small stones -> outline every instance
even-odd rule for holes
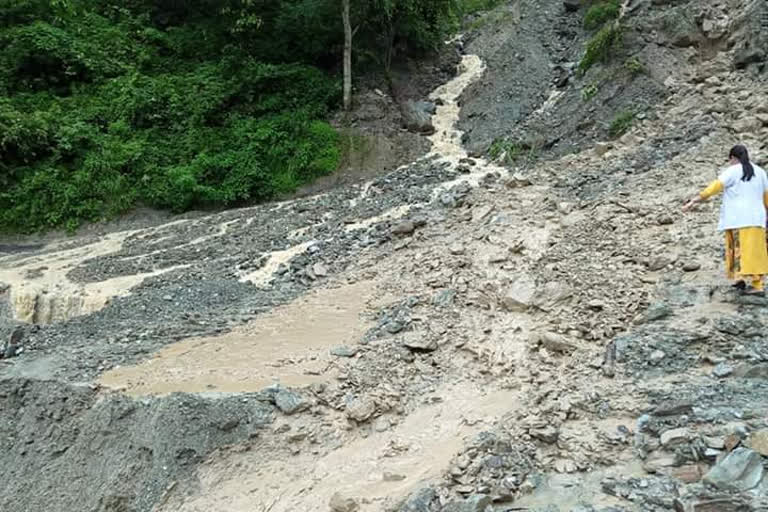
[[[666,356],[665,352],[664,352],[660,350],[655,350],[650,354],[649,358],[652,362],[657,363],[663,360]]]

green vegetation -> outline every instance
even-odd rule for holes
[[[114,216],[139,204],[176,211],[204,207],[217,207],[267,200],[295,190],[300,185],[337,169],[342,153],[354,149],[325,121],[341,97],[339,69],[343,39],[339,1],[333,0],[128,0],[0,0],[0,229],[4,231],[31,231],[59,227],[76,228],[80,223]],[[367,0],[354,3],[356,69],[381,69],[389,64],[395,45],[413,53],[434,49],[457,24],[459,10],[452,0]]]
[[[503,163],[508,164],[524,162],[529,163],[535,160],[537,155],[536,147],[532,145],[524,143],[504,137],[494,140],[488,150],[488,154],[493,160],[502,159]]]
[[[593,82],[583,88],[581,92],[581,96],[584,101],[588,101],[596,95],[599,91],[599,87],[597,83]]]
[[[609,127],[608,133],[611,137],[616,138],[624,134],[630,129],[635,118],[635,114],[630,111],[625,111],[618,114],[613,120]]]
[[[493,9],[505,1],[503,0],[461,0],[460,5],[462,14],[467,15],[485,11],[488,11]]]
[[[645,72],[645,68],[641,61],[640,61],[638,57],[631,57],[625,61],[624,66],[625,70],[626,70],[632,75],[637,75],[641,74]]]
[[[604,0],[593,4],[589,8],[586,12],[584,18],[584,27],[588,30],[593,30],[597,29],[609,21],[618,18],[620,11],[620,4],[619,0]]]
[[[579,70],[583,73],[590,69],[596,62],[607,62],[617,50],[621,47],[622,39],[622,27],[616,22],[609,22],[588,41],[586,48],[586,52],[579,64]]]

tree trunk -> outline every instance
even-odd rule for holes
[[[351,75],[352,71],[351,66],[352,42],[352,29],[350,19],[350,0],[342,0],[342,13],[344,28],[344,43],[343,66],[343,105],[345,110],[349,111],[351,107],[351,97],[352,79]]]

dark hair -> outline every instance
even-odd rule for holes
[[[730,150],[729,157],[738,159],[741,163],[743,172],[741,180],[744,181],[750,181],[754,175],[754,168],[750,162],[748,152],[745,146],[741,145],[736,145]]]

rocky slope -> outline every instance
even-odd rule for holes
[[[592,144],[603,132],[575,133],[567,127],[612,105],[606,97],[592,110],[575,107],[580,77],[552,89],[537,66],[518,70],[507,61],[515,44],[536,54],[536,27],[542,41],[557,41],[545,19],[554,17],[576,36],[585,37],[561,1],[512,2],[468,43],[456,77],[431,95],[438,106],[428,156],[372,181],[285,203],[179,219],[153,227],[99,234],[15,249],[0,259],[0,280],[8,284],[3,296],[4,335],[20,324],[25,332],[20,355],[0,361],[0,509],[12,511],[65,510],[105,511],[490,511],[768,511],[768,344],[767,300],[738,297],[721,275],[721,240],[715,231],[716,203],[682,216],[681,202],[713,178],[733,142],[744,142],[759,160],[768,155],[768,96],[759,64],[743,65],[743,41],[757,2],[627,2],[626,23],[636,31],[672,11],[690,26],[691,46],[650,35],[626,47],[639,52],[652,44],[675,61],[661,77],[635,76],[636,86],[605,81],[617,102],[646,98],[646,113],[620,139]],[[472,143],[508,133],[536,134],[535,126],[569,143],[523,169],[506,169],[465,153]],[[499,84],[506,80],[522,91],[514,119],[482,106],[500,102]],[[549,48],[574,60],[580,38]],[[485,124],[470,113],[488,112]]]

